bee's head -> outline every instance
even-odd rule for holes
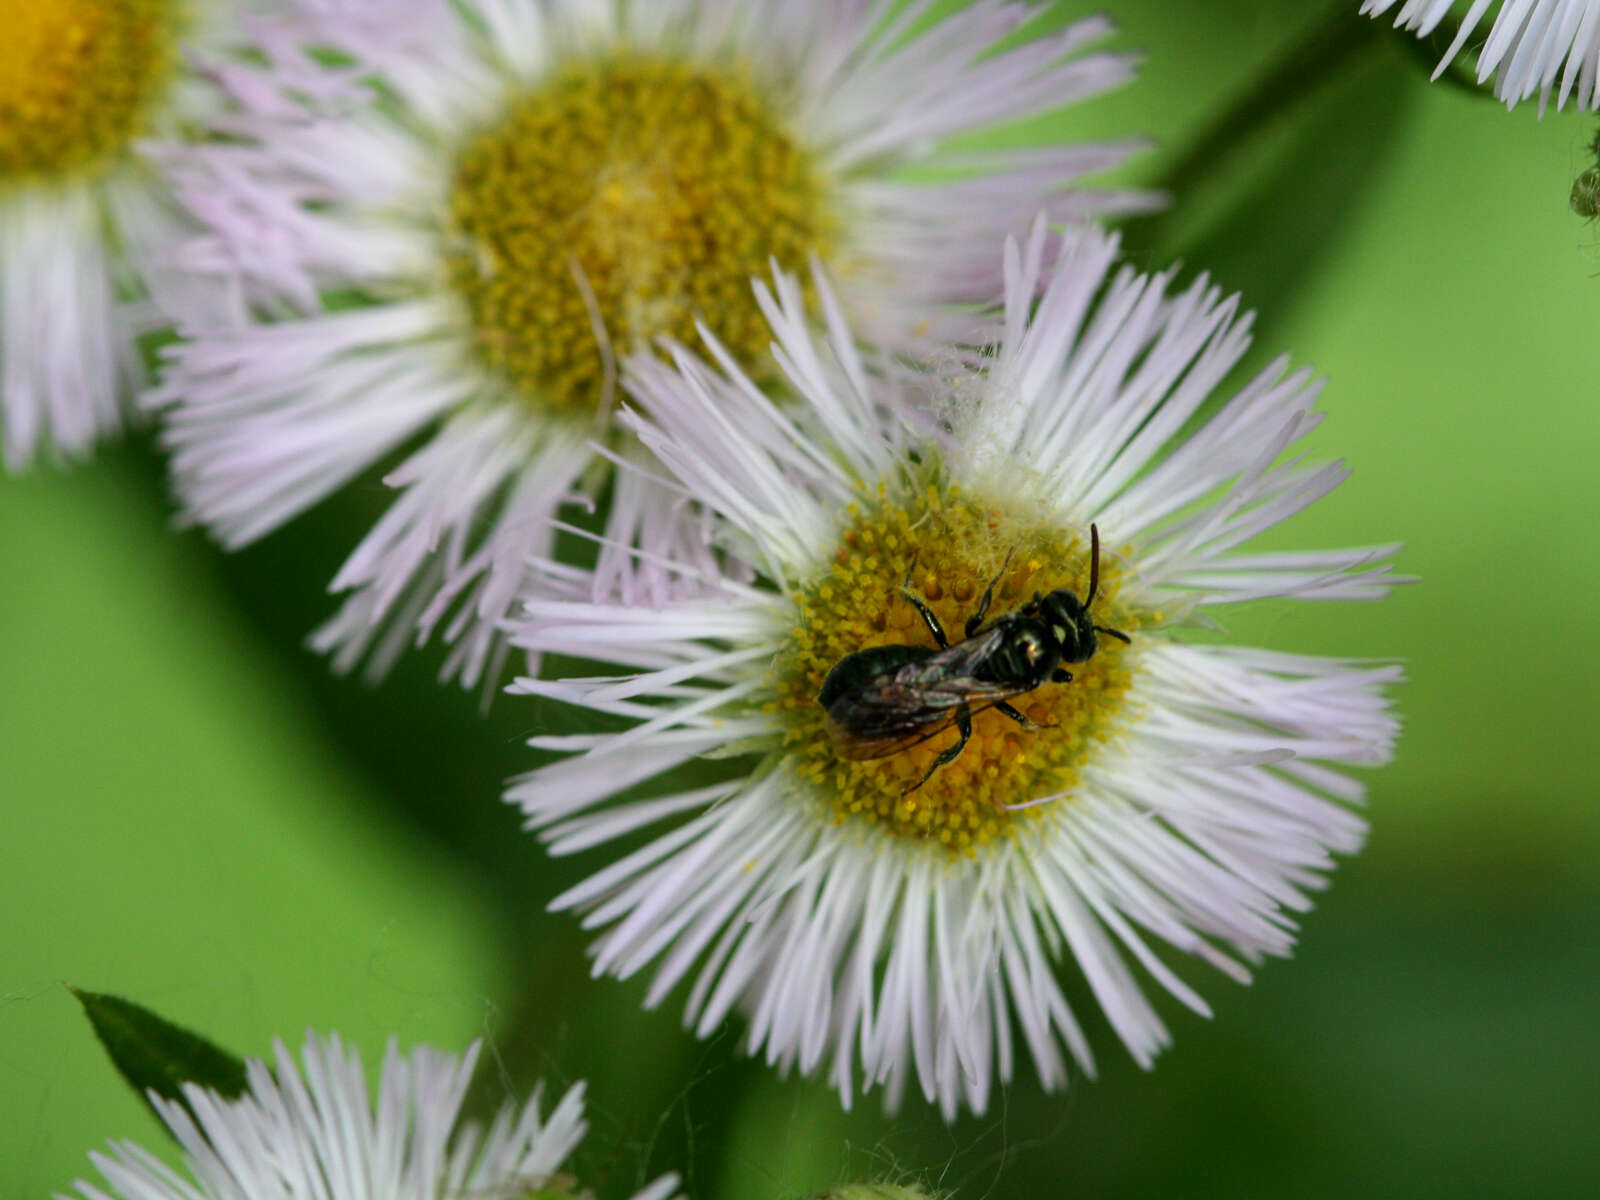
[[[1038,602],[1039,616],[1049,625],[1051,633],[1059,646],[1060,661],[1071,663],[1085,662],[1095,654],[1098,645],[1095,626],[1086,607],[1070,589],[1059,589],[1042,597]]]
[[[1060,658],[1062,662],[1079,663],[1088,661],[1098,650],[1097,633],[1106,633],[1125,643],[1129,642],[1127,635],[1114,629],[1095,625],[1089,612],[1098,588],[1099,564],[1099,540],[1097,527],[1091,524],[1091,556],[1089,589],[1082,602],[1071,589],[1059,589],[1041,597],[1037,596],[1031,606],[1049,626],[1052,634],[1060,645]]]

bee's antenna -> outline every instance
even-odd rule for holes
[[[905,589],[910,587],[917,564],[917,555],[914,554],[906,573],[901,586]]]
[[[1091,523],[1091,576],[1090,587],[1083,603],[1086,611],[1092,602],[1097,590],[1098,582],[1099,550],[1099,540],[1097,526]]]
[[[1097,525],[1091,523],[1091,579],[1089,589],[1082,608],[1087,612],[1097,590],[1098,585],[1099,551],[1099,541]],[[1107,634],[1116,638],[1126,644],[1131,644],[1131,639],[1126,633],[1109,627],[1095,625],[1091,627],[1097,632]]]

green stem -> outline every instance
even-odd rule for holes
[[[1180,199],[1196,182],[1217,171],[1224,161],[1262,129],[1324,86],[1366,48],[1376,43],[1385,32],[1381,22],[1360,16],[1354,0],[1334,0],[1325,16],[1293,44],[1254,84],[1225,111],[1166,170],[1156,185]]]

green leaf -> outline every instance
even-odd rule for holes
[[[248,1085],[243,1061],[204,1038],[162,1018],[141,1006],[120,997],[83,991],[68,985],[69,990],[79,1000],[94,1030],[117,1070],[147,1103],[151,1092],[189,1106],[181,1090],[184,1083],[198,1084],[231,1099],[243,1093]]]

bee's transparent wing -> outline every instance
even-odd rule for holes
[[[963,705],[973,713],[1018,695],[1024,690],[974,678],[970,672],[989,656],[1004,636],[998,630],[984,631],[923,661],[882,675],[855,692],[839,697],[829,709],[831,740],[842,759],[865,760],[891,756],[922,742],[951,726]]]

